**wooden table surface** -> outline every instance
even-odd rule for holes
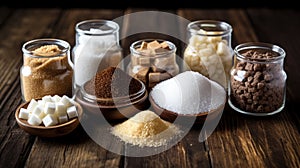
[[[247,8],[217,9],[188,9],[166,10],[165,11],[182,17],[191,21],[206,19],[223,20],[233,25],[232,42],[232,47],[244,42],[255,41],[268,42],[282,46],[286,50],[285,68],[287,75],[287,99],[285,109],[280,113],[267,117],[252,117],[240,114],[234,111],[227,106],[223,112],[221,120],[212,134],[203,142],[198,141],[200,129],[192,128],[186,136],[174,146],[168,150],[155,155],[144,157],[129,157],[108,151],[93,141],[80,126],[74,132],[67,136],[58,138],[42,138],[27,134],[17,125],[14,115],[16,108],[22,103],[20,85],[19,70],[23,63],[21,47],[26,42],[32,39],[48,37],[66,40],[74,47],[75,41],[75,24],[80,21],[90,19],[107,19],[112,20],[118,17],[138,11],[145,11],[145,9],[90,9],[34,8],[28,9],[0,7],[0,130],[0,167],[6,168],[15,167],[136,167],[251,167],[258,168],[262,167],[295,168],[300,167],[300,138],[299,134],[300,128],[300,92],[298,88],[300,84],[299,64],[300,60],[300,38],[299,34],[300,26],[300,11],[295,9]],[[178,37],[185,34],[185,26],[175,19],[167,22],[157,15],[151,15],[146,18],[148,27],[160,27],[177,33]],[[129,16],[122,20],[120,35],[125,37],[134,26],[139,27],[140,23]],[[128,53],[128,47],[131,42],[146,36],[141,34],[122,39],[121,43],[124,51]],[[182,52],[183,48],[178,45],[178,53]],[[156,37],[166,37],[159,33]],[[169,23],[173,23],[170,28]]]

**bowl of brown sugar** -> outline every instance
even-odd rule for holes
[[[108,120],[120,120],[128,118],[134,115],[138,112],[142,110],[148,109],[150,105],[148,98],[148,93],[144,84],[139,80],[132,77],[125,72],[121,69],[117,67],[109,67],[98,72],[97,72],[95,76],[80,87],[76,94],[76,99],[82,106],[85,112],[90,115],[102,115]]]

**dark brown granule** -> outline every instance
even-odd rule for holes
[[[121,97],[128,96],[132,94],[136,93],[141,90],[142,86],[142,85],[139,81],[134,78],[133,78],[121,69],[116,67],[109,67],[99,72],[89,81],[85,84],[85,91],[89,94],[95,95],[98,98],[106,98]]]

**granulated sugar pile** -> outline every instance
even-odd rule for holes
[[[150,110],[146,110],[140,112],[131,118],[124,122],[113,127],[112,128],[112,134],[118,137],[126,143],[129,143],[133,145],[137,145],[141,147],[147,146],[148,147],[157,147],[165,145],[177,135],[182,131],[173,124],[163,120],[156,114]]]
[[[198,114],[204,112],[208,112],[212,110],[216,109],[225,103],[226,97],[226,92],[224,88],[220,85],[197,72],[191,71],[186,71],[173,77],[158,84],[153,88],[151,92],[151,96],[157,105],[165,109],[175,112],[179,114]]]

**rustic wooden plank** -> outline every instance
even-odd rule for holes
[[[0,51],[0,72],[1,76],[0,95],[0,112],[1,110],[0,119],[0,126],[1,130],[0,141],[0,165],[8,167],[23,167],[30,151],[35,137],[26,133],[17,126],[14,118],[14,114],[17,107],[21,102],[21,94],[19,76],[19,72],[22,62],[22,56],[21,47],[24,42],[41,36],[46,29],[48,24],[54,21],[56,15],[58,17],[58,10],[49,10],[47,14],[38,9],[26,10],[18,9],[7,19],[1,29],[0,35],[2,39],[0,43],[1,46]],[[38,13],[43,13],[42,16]]]
[[[81,127],[80,127],[70,135],[63,137],[53,139],[39,138],[34,142],[33,148],[26,163],[26,167],[37,167],[41,166],[48,167],[119,167],[122,161],[122,156],[111,152],[105,149],[91,139]],[[60,17],[55,24],[53,24],[50,32],[45,32],[47,36],[63,39],[69,42],[71,46],[75,46],[75,24],[80,21],[92,19],[113,19],[122,15],[124,11],[120,10],[88,9],[70,9],[62,12]],[[122,147],[120,143],[114,143],[114,141],[107,140],[108,145],[112,145],[112,148],[121,153],[122,151]]]
[[[292,120],[288,110],[293,110],[292,106],[288,108],[281,113],[271,117],[251,117],[238,114],[227,106],[225,109],[220,122],[218,126],[211,136],[207,140],[213,167],[299,167],[299,163],[295,160],[299,160],[299,133],[295,124],[290,122]],[[210,19],[219,20],[223,20],[229,23],[233,26],[233,47],[240,43],[251,41],[259,41],[255,33],[256,32],[247,15],[243,10],[235,9],[226,10],[220,9],[218,10],[180,10],[178,14],[190,20]],[[256,16],[261,17],[261,15]]]
[[[153,13],[146,15],[144,22],[143,18],[128,15],[124,20],[123,27],[122,36],[125,37],[122,42],[122,45],[125,51],[125,53],[130,54],[129,48],[130,44],[137,40],[140,40],[146,38],[160,38],[172,41],[177,46],[178,50],[178,55],[182,58],[181,51],[182,41],[178,38],[181,38],[181,32],[185,28],[181,28],[179,22],[181,21],[177,17],[175,11],[162,11],[167,13],[167,15],[157,12],[151,10],[135,9],[128,9],[125,14],[130,14],[136,12],[143,12],[152,11]],[[210,162],[208,156],[208,151],[206,151],[204,143],[200,143],[198,140],[200,130],[195,129],[190,131],[180,142],[169,149],[160,153],[154,155],[143,157],[125,157],[124,162],[124,167],[210,167]],[[141,30],[146,30],[158,30],[162,32],[166,32],[165,34],[153,32],[149,32],[137,33],[134,31]],[[169,14],[174,14],[174,16],[169,17]],[[143,20],[141,22],[137,19]],[[177,60],[178,63],[181,60]],[[126,150],[125,153],[126,156]]]

